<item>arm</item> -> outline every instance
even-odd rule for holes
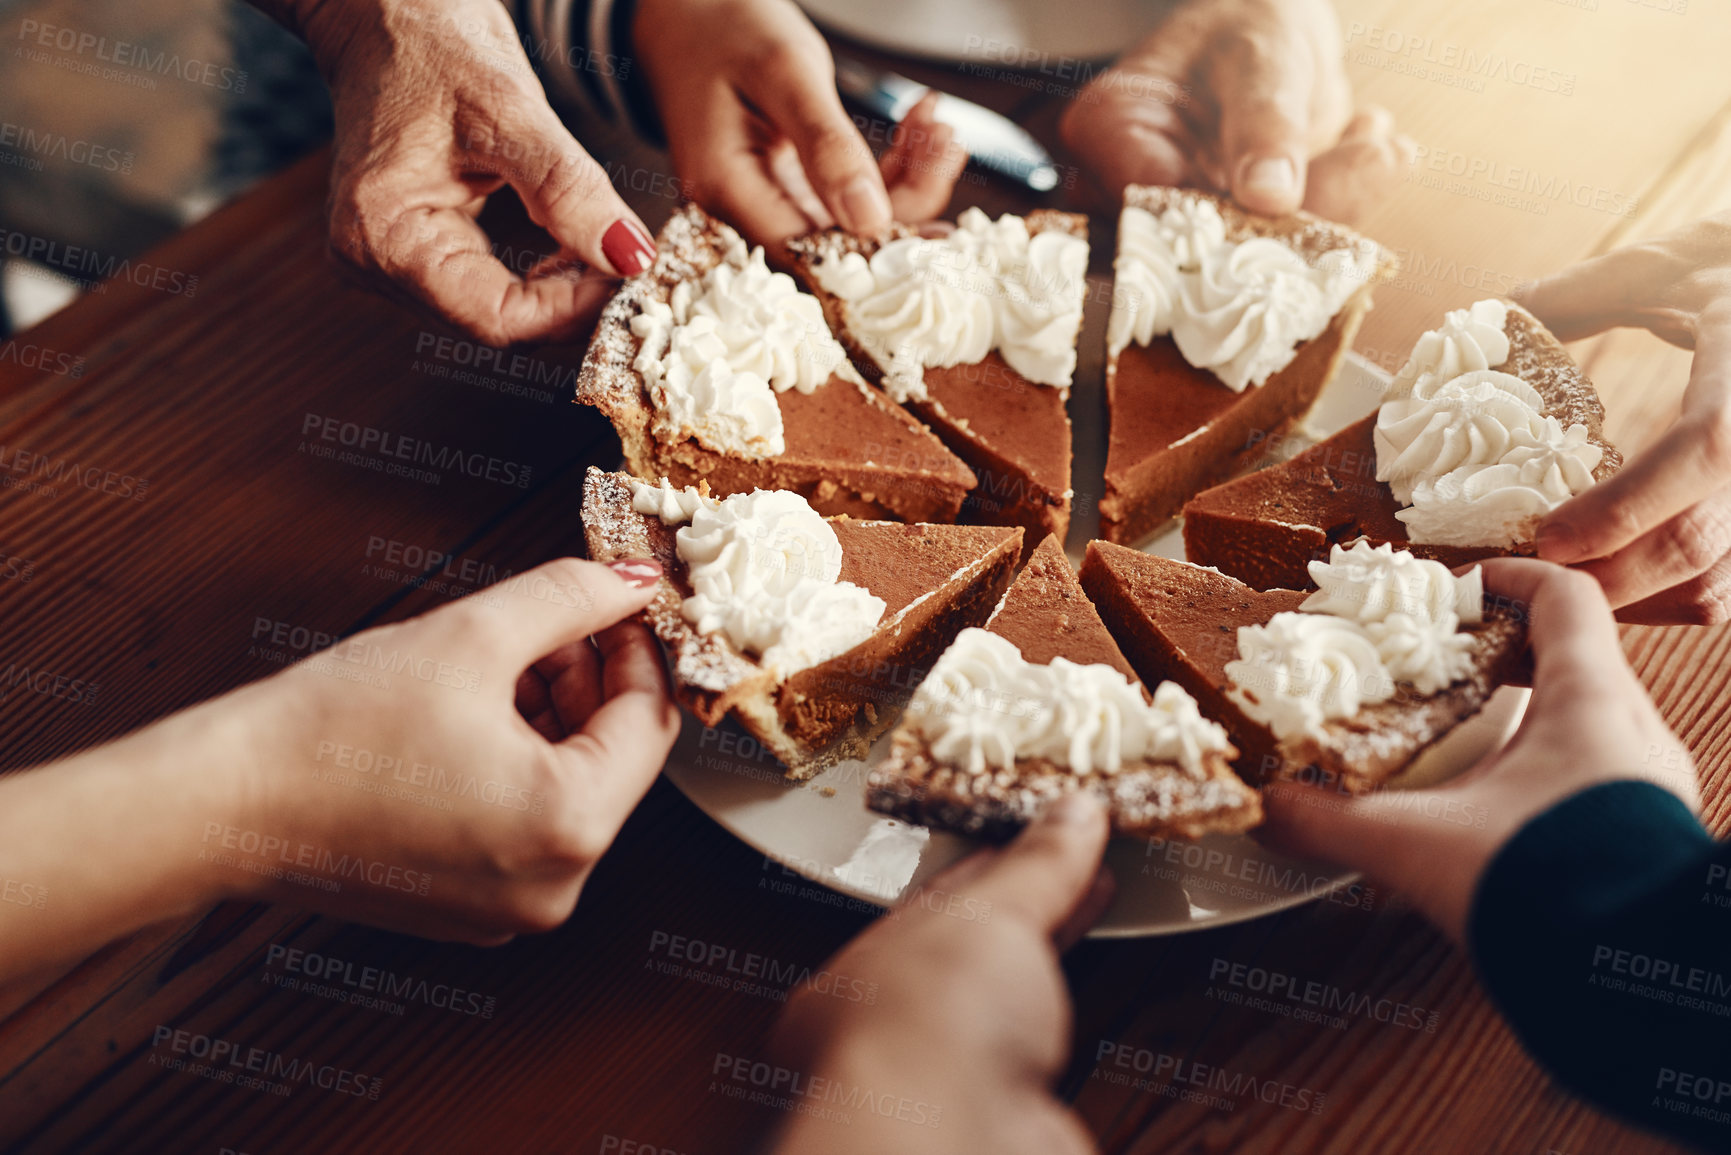
[[[1467,935],[1483,983],[1528,1050],[1562,1083],[1580,1095],[1640,1125],[1720,1150],[1731,1141],[1731,908],[1731,888],[1726,885],[1731,846],[1715,843],[1678,797],[1648,782],[1619,781],[1586,788],[1531,820],[1491,861],[1474,898]]]
[[[658,573],[652,562],[620,562],[611,567],[565,559],[415,619],[352,636],[281,674],[175,715],[110,745],[0,780],[0,981],[86,955],[105,942],[154,922],[193,913],[224,897],[280,901],[427,937],[487,944],[557,925],[567,917],[589,872],[657,773],[678,729],[657,645],[642,625],[625,620],[649,601]]]
[[[1731,1068],[1725,1060],[1726,1019],[1713,1011],[1644,997],[1629,988],[1643,984],[1731,1006],[1731,913],[1706,900],[1731,857],[1693,818],[1699,803],[1692,764],[1623,659],[1616,628],[1597,583],[1585,575],[1532,560],[1498,559],[1484,563],[1487,588],[1527,610],[1534,661],[1533,693],[1525,717],[1511,743],[1460,778],[1434,791],[1340,799],[1298,785],[1269,788],[1269,833],[1287,849],[1361,868],[1409,896],[1439,926],[1470,947],[1487,988],[1529,1050],[1557,1079],[1590,1100],[1652,1129],[1725,1143],[1731,1129],[1663,1106],[1664,1099],[1689,1100],[1704,1075],[1710,1097],[1725,1089],[1720,1106],[1731,1105]],[[1701,984],[1697,992],[1639,972],[1636,956],[1675,965],[1681,982]]]

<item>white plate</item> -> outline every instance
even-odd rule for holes
[[[735,835],[790,871],[852,898],[886,906],[973,848],[973,840],[885,818],[865,808],[864,785],[867,770],[887,749],[887,736],[861,761],[844,762],[806,783],[787,783],[778,762],[737,726],[708,729],[689,716],[664,772],[698,807]],[[1251,919],[1324,897],[1351,906],[1365,899],[1355,873],[1279,854],[1246,835],[1211,835],[1197,842],[1114,839],[1105,856],[1118,881],[1116,898],[1090,936],[1129,937],[1177,933]],[[1509,740],[1524,711],[1528,690],[1503,686],[1481,712],[1421,754],[1403,775],[1403,782],[1432,784],[1460,773]],[[1350,357],[1308,418],[1309,435],[1323,437],[1371,411],[1388,379],[1368,363]],[[1077,414],[1076,477],[1100,476],[1099,438],[1086,436],[1081,414],[1098,410],[1098,399],[1080,391],[1071,409]],[[1079,503],[1070,541],[1084,546],[1097,524],[1097,510]],[[1174,526],[1145,546],[1149,553],[1183,559],[1181,537]]]

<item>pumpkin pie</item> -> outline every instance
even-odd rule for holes
[[[1496,687],[1521,672],[1525,623],[1518,610],[1483,600],[1474,574],[1456,580],[1439,564],[1363,542],[1315,565],[1322,589],[1260,591],[1210,568],[1149,555],[1109,543],[1090,543],[1080,580],[1132,664],[1145,679],[1169,677],[1193,695],[1204,715],[1221,721],[1240,753],[1235,768],[1252,784],[1295,779],[1355,794],[1375,789],[1399,775],[1422,750],[1482,708]]]
[[[962,632],[917,691],[892,739],[889,756],[869,773],[866,797],[871,808],[904,820],[990,839],[1008,838],[1055,800],[1078,790],[1094,790],[1106,804],[1115,832],[1151,838],[1196,837],[1211,831],[1239,832],[1261,821],[1260,798],[1228,768],[1234,752],[1222,728],[1201,716],[1192,697],[1174,683],[1161,682],[1151,699],[1084,593],[1056,537],[1046,537],[984,627]]]
[[[676,211],[659,235],[652,267],[626,281],[604,309],[578,378],[576,397],[609,417],[620,438],[628,471],[645,480],[670,479],[677,487],[704,481],[718,495],[776,488],[800,493],[821,513],[922,522],[952,522],[974,483],[972,472],[929,431],[857,373],[825,324],[820,306],[786,274],[773,272],[734,230],[691,205]]]
[[[972,471],[976,481],[960,516],[970,523],[1023,525],[1030,549],[1047,532],[1064,538],[1071,510],[1071,429],[1067,407],[1085,295],[1088,254],[1085,217],[1047,210],[992,220],[978,209],[968,209],[946,236],[926,236],[900,224],[882,241],[831,229],[789,242],[789,253],[860,370],[923,421]]]
[[[1221,198],[1194,190],[1130,185],[1120,219],[1105,376],[1109,423],[1100,534],[1108,541],[1133,544],[1151,535],[1195,494],[1241,471],[1308,411],[1336,371],[1371,302],[1374,283],[1391,276],[1398,264],[1386,250],[1351,230],[1303,213],[1281,218],[1258,217]]]
[[[1389,544],[1452,567],[1496,554],[1533,554],[1536,522],[1549,508],[1620,468],[1622,457],[1603,435],[1604,409],[1592,384],[1553,335],[1530,313],[1512,302],[1490,299],[1448,314],[1442,327],[1424,334],[1378,411],[1285,461],[1205,491],[1183,508],[1186,557],[1223,570],[1259,588],[1302,586],[1311,561],[1326,558],[1332,545],[1359,539]]]
[[[761,490],[717,499],[703,487],[681,488],[590,468],[581,511],[592,559],[654,558],[664,570],[658,592],[643,615],[669,654],[677,699],[708,726],[731,714],[785,765],[790,778],[805,779],[837,760],[861,756],[892,722],[926,670],[962,628],[984,622],[1008,585],[1022,546],[1020,527],[982,527],[823,518],[797,492]]]

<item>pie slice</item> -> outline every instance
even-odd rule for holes
[[[861,756],[899,714],[900,705],[960,629],[985,621],[1009,582],[1022,546],[1020,529],[821,518],[796,493],[763,490],[718,501],[695,489],[651,484],[591,467],[583,495],[583,519],[590,558],[603,562],[627,557],[654,558],[664,568],[659,593],[643,613],[670,656],[677,699],[708,726],[731,714],[784,764],[791,779],[809,778],[834,761]]]
[[[1426,747],[1482,708],[1496,687],[1521,671],[1526,629],[1518,613],[1493,602],[1484,603],[1478,624],[1454,629],[1455,676],[1429,693],[1387,671],[1373,672],[1374,656],[1360,661],[1357,674],[1310,687],[1322,696],[1343,686],[1360,695],[1374,685],[1393,692],[1385,700],[1361,700],[1352,716],[1316,718],[1308,731],[1282,735],[1265,718],[1281,663],[1249,661],[1252,673],[1267,673],[1266,680],[1245,676],[1242,630],[1253,628],[1252,640],[1265,640],[1291,619],[1334,616],[1301,612],[1318,592],[1281,589],[1260,592],[1216,570],[1153,556],[1110,543],[1090,542],[1080,580],[1132,664],[1145,679],[1169,677],[1190,692],[1205,715],[1221,721],[1240,753],[1235,767],[1247,781],[1261,785],[1276,780],[1304,780],[1358,795],[1389,783]],[[1354,609],[1379,604],[1378,590],[1401,587],[1387,580],[1337,598]],[[1284,670],[1306,663],[1332,677],[1342,668],[1329,651],[1310,649]],[[1369,545],[1334,555],[1371,561]],[[1414,564],[1418,559],[1390,552],[1390,564]],[[1409,592],[1392,602],[1419,601]],[[1323,626],[1346,626],[1339,617]]]
[[[1086,217],[1047,210],[992,221],[978,209],[968,209],[945,238],[928,238],[901,224],[882,242],[831,229],[789,242],[797,268],[861,371],[921,418],[972,471],[977,482],[960,514],[968,523],[1024,526],[1030,548],[1048,533],[1064,538],[1071,510],[1071,430],[1067,409],[1086,288],[1087,240]]]
[[[1195,838],[1209,831],[1239,832],[1261,821],[1260,799],[1228,767],[1234,752],[1220,728],[1197,714],[1194,702],[1174,684],[1161,685],[1152,703],[1081,588],[1056,537],[1046,537],[1000,603],[984,631],[966,631],[956,640],[919,690],[892,739],[891,752],[867,777],[867,802],[871,808],[911,822],[994,839],[1008,838],[1060,796],[1078,790],[1095,790],[1107,804],[1115,832],[1151,838]],[[970,765],[970,737],[981,728],[1009,743],[996,761],[985,751],[978,765]],[[1079,765],[1072,744],[1080,734],[1090,760],[1116,745],[1118,766]],[[972,665],[996,660],[997,685],[962,679]],[[1109,738],[1080,731],[1108,719],[1122,727]],[[1151,728],[1135,753],[1124,747],[1137,739],[1137,723]],[[1010,731],[1020,726],[1038,736],[1017,741]],[[1024,716],[1043,711],[1038,724],[1025,723]]]
[[[1604,409],[1591,383],[1554,336],[1530,313],[1510,301],[1488,300],[1449,314],[1442,328],[1426,334],[1391,389],[1398,410],[1383,408],[1286,461],[1203,492],[1184,507],[1185,556],[1199,564],[1215,566],[1261,589],[1307,585],[1307,563],[1327,557],[1331,545],[1363,538],[1374,544],[1387,543],[1453,567],[1491,555],[1533,553],[1532,526],[1538,512],[1572,492],[1561,472],[1539,485],[1564,483],[1540,504],[1525,487],[1517,487],[1533,505],[1515,507],[1524,525],[1489,525],[1481,518],[1466,522],[1464,534],[1427,534],[1421,519],[1417,541],[1402,514],[1407,511],[1388,481],[1379,480],[1378,422],[1387,409],[1386,445],[1396,417],[1416,408],[1410,395],[1464,377],[1481,382],[1486,369],[1519,377],[1543,400],[1540,416],[1556,421],[1550,438],[1575,436],[1574,459],[1562,463],[1580,472],[1580,480],[1603,480],[1621,467],[1622,456],[1603,436]],[[1484,435],[1486,422],[1505,401],[1502,389],[1455,390],[1467,402],[1456,408],[1455,424],[1466,434]],[[1481,332],[1493,349],[1488,354],[1471,335],[1479,326],[1502,334],[1508,351]],[[1454,476],[1488,478],[1482,462]],[[1510,500],[1504,492],[1486,493],[1479,500]],[[1435,425],[1438,414],[1416,416]]]
[[[577,380],[577,400],[595,407],[613,421],[630,473],[647,480],[668,478],[678,487],[704,480],[718,496],[771,488],[797,491],[822,513],[951,523],[974,482],[969,469],[923,426],[858,375],[822,320],[821,308],[786,275],[769,271],[759,250],[749,252],[736,231],[688,205],[673,214],[658,238],[657,258],[649,270],[627,280],[605,308]]]
[[[1100,533],[1109,542],[1134,543],[1147,538],[1198,492],[1239,472],[1307,412],[1336,371],[1370,305],[1374,284],[1393,275],[1398,263],[1386,250],[1347,228],[1301,213],[1274,220],[1249,214],[1227,200],[1192,190],[1130,185],[1120,221],[1106,368],[1109,429]]]

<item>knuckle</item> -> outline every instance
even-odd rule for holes
[[[587,154],[579,150],[564,150],[555,155],[537,185],[537,197],[550,209],[557,209],[575,203],[580,209],[588,202],[600,199],[611,193],[611,186],[602,167]]]
[[[1697,505],[1676,516],[1661,529],[1661,545],[1667,557],[1673,560],[1675,570],[1685,570],[1691,576],[1706,571],[1722,558],[1731,547],[1731,524],[1717,505],[1709,502]]]
[[[1731,582],[1721,581],[1705,582],[1692,594],[1685,607],[1688,617],[1688,624],[1707,626],[1722,625],[1731,620]]]

